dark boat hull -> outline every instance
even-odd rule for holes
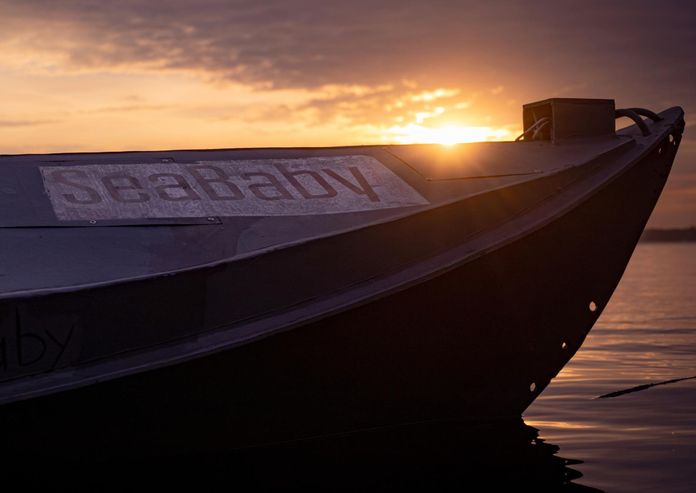
[[[493,419],[519,416],[576,352],[617,285],[669,173],[677,146],[669,145],[666,152],[652,151],[572,209],[525,235],[431,277],[351,308],[274,335],[188,361],[72,390],[5,405],[0,409],[6,450],[62,455],[68,452],[86,457],[140,454],[167,454],[190,451],[238,448],[404,423],[449,419]],[[190,284],[180,296],[196,296]],[[171,323],[192,323],[178,320],[186,311],[171,317]],[[160,303],[175,304],[180,300],[169,298]]]

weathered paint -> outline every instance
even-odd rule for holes
[[[418,192],[373,157],[362,155],[293,159],[275,159],[220,161],[201,161],[190,164],[173,163],[137,164],[94,164],[71,166],[41,166],[44,185],[58,220],[80,220],[225,216],[272,216],[329,214],[421,205],[429,203]]]

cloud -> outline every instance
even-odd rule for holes
[[[260,89],[299,89],[316,93],[304,107],[285,105],[285,109],[311,114],[317,123],[339,118],[361,124],[381,112],[387,123],[399,118],[415,120],[444,118],[428,100],[404,100],[439,89],[448,91],[442,106],[465,112],[477,90],[500,107],[508,100],[525,102],[555,96],[616,98],[619,106],[646,106],[657,109],[678,104],[696,112],[696,58],[691,47],[696,45],[696,4],[680,0],[657,3],[639,0],[630,4],[565,0],[538,2],[473,2],[389,0],[378,2],[363,0],[341,3],[318,0],[188,0],[104,2],[100,0],[0,0],[0,53],[4,61],[31,68],[44,67],[47,72],[181,71],[194,73],[213,83],[240,83]],[[247,118],[262,118],[279,105],[258,105],[261,110],[248,112]]]
[[[86,113],[127,113],[134,112],[153,111],[168,110],[174,108],[175,106],[171,104],[158,104],[160,105],[152,104],[136,103],[134,104],[126,104],[101,107],[83,111]]]
[[[28,127],[32,126],[53,124],[59,122],[59,120],[0,120],[0,127]]]
[[[263,91],[307,91],[302,101],[263,102],[206,108],[205,118],[253,123],[282,120],[304,122],[316,127],[330,123],[344,127],[371,126],[376,130],[407,125],[444,126],[451,124],[513,126],[519,117],[519,104],[555,96],[616,98],[618,106],[643,106],[658,110],[679,104],[687,110],[687,123],[696,108],[696,57],[692,48],[696,43],[696,4],[680,0],[659,3],[637,0],[630,4],[565,0],[534,2],[472,2],[392,0],[357,0],[342,3],[313,0],[185,0],[104,2],[100,0],[0,0],[0,67],[14,64],[24,70],[42,70],[47,74],[113,73],[145,71],[190,73],[218,86],[240,84]],[[122,105],[105,105],[107,111],[127,113],[149,109],[138,100]],[[170,109],[152,106],[152,111]]]
[[[299,112],[317,124],[338,120],[366,125],[382,114],[384,124],[419,120],[433,122],[455,117],[466,117],[472,105],[506,107],[498,112],[512,115],[521,103],[553,96],[616,98],[618,106],[647,106],[657,110],[677,104],[687,107],[687,120],[696,107],[696,59],[692,48],[696,43],[696,4],[681,0],[659,2],[637,0],[630,3],[563,0],[533,2],[473,2],[393,0],[357,0],[342,3],[319,0],[171,0],[162,1],[134,0],[108,2],[97,0],[0,0],[0,67],[14,64],[25,70],[43,68],[46,73],[119,72],[126,71],[189,72],[218,84],[242,84],[262,90],[305,90],[313,94],[303,104],[257,104],[239,114],[248,121]],[[438,104],[418,97],[430,97],[438,89],[445,91]],[[120,112],[142,110],[140,101],[120,108]],[[508,109],[504,101],[516,101]],[[219,118],[230,115],[221,109]]]
[[[59,54],[65,63],[77,69],[98,69],[134,66],[153,69],[202,71],[212,77],[268,87],[320,87],[326,85],[378,85],[406,79],[430,83],[449,84],[465,80],[487,82],[480,87],[499,87],[501,75],[542,82],[549,81],[556,87],[568,87],[588,73],[595,79],[621,78],[622,85],[652,82],[659,76],[693,76],[696,68],[691,48],[696,40],[696,6],[680,1],[657,3],[639,0],[630,4],[570,1],[538,2],[472,2],[388,0],[377,2],[362,0],[342,3],[313,0],[226,0],[167,1],[129,0],[108,3],[100,0],[0,0],[2,12],[0,42]]]

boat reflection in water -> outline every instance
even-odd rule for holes
[[[540,439],[538,430],[518,419],[493,422],[469,423],[433,423],[397,427],[315,441],[273,450],[260,450],[243,458],[247,472],[278,486],[292,485],[379,489],[404,489],[413,487],[454,489],[464,491],[473,485],[484,487],[481,491],[493,488],[507,487],[512,491],[600,491],[573,483],[583,475],[572,467],[582,462],[557,456],[559,448]],[[239,457],[233,455],[213,458],[222,466],[239,463]],[[268,463],[275,464],[273,477],[268,477]]]
[[[233,480],[236,485],[252,484],[256,487],[291,487],[320,488],[328,490],[387,490],[417,487],[454,489],[464,491],[473,486],[492,488],[506,487],[513,491],[554,491],[595,492],[599,490],[575,483],[583,475],[574,467],[583,461],[564,458],[556,455],[560,448],[541,439],[537,429],[524,423],[521,418],[491,422],[438,422],[389,427],[266,447],[259,447],[237,451],[218,451],[219,443],[210,443],[207,452],[189,453],[165,457],[90,461],[99,451],[82,449],[78,456],[52,457],[48,470],[55,472],[81,467],[86,480],[103,485],[106,477],[111,486],[131,482],[134,474],[159,484],[194,483],[199,486]],[[16,470],[25,470],[22,466],[48,463],[39,455],[17,455],[6,464]],[[50,432],[45,429],[31,439],[68,442],[72,439],[70,427]],[[181,437],[193,431],[215,436],[213,428],[201,423],[192,430],[190,424],[181,423]],[[44,484],[47,476],[26,479]],[[131,450],[136,457],[139,450]]]

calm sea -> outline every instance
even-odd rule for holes
[[[580,350],[544,392],[523,415],[525,423],[538,429],[540,438],[559,447],[556,455],[583,462],[568,466],[582,474],[574,483],[613,492],[696,492],[696,379],[684,380],[604,399],[596,397],[638,386],[696,376],[696,243],[643,243],[638,246],[619,286]]]

